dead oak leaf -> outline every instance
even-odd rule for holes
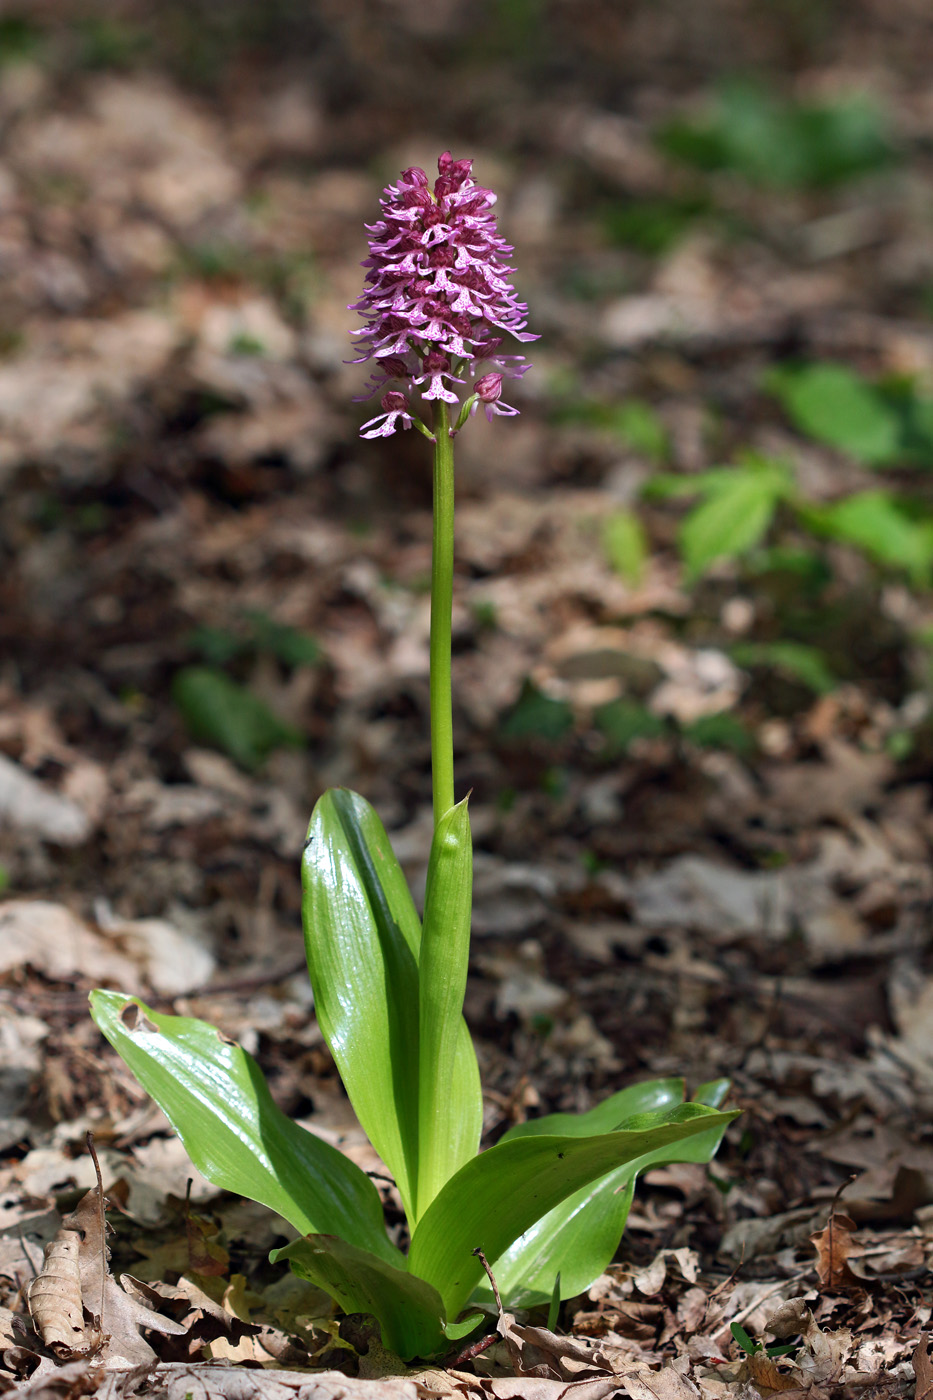
[[[800,1377],[780,1370],[774,1360],[763,1353],[755,1353],[746,1357],[739,1375],[739,1379],[750,1382],[759,1391],[779,1392],[799,1389],[801,1382]]]
[[[122,1289],[109,1270],[110,1253],[106,1241],[105,1200],[98,1186],[84,1194],[73,1212],[63,1218],[59,1231],[46,1248],[45,1264],[30,1289],[29,1307],[38,1332],[60,1362],[66,1362],[93,1354],[105,1367],[149,1365],[157,1360],[157,1353],[142,1336],[142,1331],[176,1334],[186,1331],[177,1323],[157,1313]]]
[[[916,1378],[916,1400],[933,1400],[933,1359],[931,1359],[929,1348],[930,1333],[922,1334],[912,1355],[912,1362]]]
[[[849,1216],[834,1212],[823,1230],[809,1236],[817,1251],[817,1268],[821,1289],[846,1289],[863,1287],[863,1283],[853,1272],[849,1265],[848,1260],[855,1250],[853,1237],[857,1227]]]

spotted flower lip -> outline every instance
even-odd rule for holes
[[[500,236],[492,209],[497,197],[472,179],[472,161],[444,152],[438,160],[438,176],[432,189],[426,171],[414,166],[402,171],[397,184],[386,187],[381,202],[382,219],[368,228],[370,255],[362,264],[367,270],[362,296],[349,308],[360,313],[366,325],[354,334],[358,357],[350,363],[374,362],[373,373],[360,399],[368,399],[396,382],[424,400],[460,404],[459,389],[485,365],[489,376],[520,378],[530,367],[523,355],[500,352],[507,336],[524,343],[539,338],[526,330],[526,308],[509,281],[511,247]],[[507,406],[484,400],[487,413],[508,413]],[[378,436],[394,432],[397,419],[388,414],[391,426],[378,429]]]
[[[409,400],[405,394],[397,391],[390,391],[384,395],[381,401],[382,413],[363,425],[360,431],[361,437],[370,438],[392,435],[396,430],[397,421],[401,418],[403,428],[407,429],[413,426]]]

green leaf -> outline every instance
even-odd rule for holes
[[[639,399],[632,398],[624,401],[614,409],[611,422],[613,428],[631,448],[656,462],[663,462],[670,455],[670,440],[663,422],[651,405]]]
[[[734,1339],[739,1346],[746,1354],[753,1355],[763,1350],[761,1345],[753,1340],[741,1324],[733,1321],[730,1325],[730,1330]]]
[[[859,547],[879,564],[908,571],[917,583],[924,583],[928,580],[933,559],[933,538],[930,519],[915,520],[884,490],[857,493],[819,512],[818,523],[823,532],[833,538]]]
[[[193,738],[221,749],[245,768],[254,769],[276,748],[301,746],[305,742],[301,732],[279,719],[260,699],[220,670],[210,667],[190,666],[177,671],[172,684],[172,695]]]
[[[683,739],[699,748],[731,751],[745,758],[755,751],[755,740],[741,720],[726,710],[701,717],[682,727],[681,732]]]
[[[642,577],[648,550],[644,529],[639,519],[633,512],[621,510],[612,513],[604,522],[602,535],[605,554],[612,568],[632,587],[637,587]]]
[[[515,739],[534,738],[554,742],[564,737],[573,726],[573,714],[571,706],[565,701],[551,698],[538,689],[530,680],[526,680],[518,701],[502,722],[500,731],[503,737]]]
[[[254,642],[259,647],[270,652],[285,665],[293,669],[314,665],[321,659],[321,648],[312,636],[293,627],[276,621],[262,611],[251,611],[247,616],[251,624]]]
[[[612,1258],[624,1230],[636,1179],[631,1165],[624,1165],[573,1193],[533,1224],[494,1262],[494,1273],[502,1296],[508,1307],[525,1307],[546,1301],[553,1289],[554,1274],[561,1273],[560,1298],[572,1297],[587,1288]],[[500,1141],[504,1142],[530,1136],[553,1135],[590,1136],[611,1131],[635,1113],[672,1107],[683,1102],[684,1084],[682,1079],[667,1079],[628,1086],[583,1114],[557,1113],[513,1126]],[[487,1290],[481,1287],[473,1296],[487,1302]]]
[[[189,646],[211,667],[223,667],[244,651],[247,645],[242,637],[231,631],[221,628],[208,625],[203,625],[193,629],[186,639]]]
[[[561,1275],[559,1271],[555,1277],[555,1279],[548,1308],[547,1325],[548,1330],[553,1331],[558,1322],[561,1299]]]
[[[666,154],[707,171],[726,169],[757,183],[774,187],[827,186],[885,164],[892,156],[883,118],[876,106],[858,94],[822,104],[783,102],[758,82],[734,81],[724,84],[714,104],[695,117],[676,117],[661,128],[656,139]]]
[[[304,934],[317,1018],[361,1125],[393,1174],[410,1218],[414,1215],[417,1191],[419,1039],[419,988],[418,963],[421,929],[408,887],[379,818],[365,799],[345,789],[333,789],[323,794],[312,814],[302,865]]]
[[[294,1272],[329,1293],[347,1313],[362,1312],[376,1317],[380,1321],[383,1345],[407,1361],[415,1356],[429,1358],[446,1349],[450,1342],[466,1335],[475,1328],[482,1315],[474,1313],[462,1323],[446,1324],[443,1301],[436,1289],[400,1266],[395,1266],[332,1235],[314,1234],[274,1251],[270,1257],[275,1262],[286,1258]]]
[[[647,1114],[630,1121],[626,1129],[585,1137],[565,1135],[525,1136],[498,1144],[466,1164],[444,1187],[415,1228],[409,1259],[410,1270],[434,1285],[444,1298],[448,1316],[456,1316],[482,1279],[482,1265],[470,1251],[479,1246],[489,1259],[499,1259],[513,1242],[553,1207],[597,1178],[692,1135],[722,1129],[736,1114],[721,1114],[694,1104],[685,1104],[659,1115]]]
[[[722,472],[707,490],[707,498],[684,518],[679,531],[679,543],[689,577],[696,580],[716,559],[739,557],[753,548],[763,539],[772,521],[778,502],[788,491],[788,476],[782,467],[751,458],[746,465]]]
[[[272,1100],[266,1081],[252,1057],[204,1021],[155,1013],[139,1000],[114,991],[96,990],[91,995],[91,1011],[95,1022],[143,1086],[164,1111],[198,1170],[215,1185],[266,1205],[303,1233],[336,1230],[349,1242],[398,1267],[404,1267],[403,1257],[386,1236],[381,1199],[371,1180],[339,1151],[287,1118]]]
[[[671,196],[649,199],[615,200],[602,210],[602,225],[610,242],[635,249],[647,255],[658,255],[667,251],[695,226],[697,220],[712,213],[712,207],[708,198],[700,196]]]
[[[428,868],[420,959],[419,1107],[418,1172],[416,1212],[408,1219],[412,1228],[445,1182],[478,1152],[482,1125],[482,1094],[475,1052],[462,1013],[468,966],[471,918],[472,846],[466,798],[446,813],[435,831]]]
[[[649,478],[641,488],[641,497],[650,500],[664,500],[710,494],[719,489],[727,489],[733,481],[736,469],[731,467],[714,467],[706,471],[687,475],[672,473],[658,473]]]
[[[661,1161],[709,1162],[717,1149],[726,1124],[649,1154],[635,1162],[619,1167],[565,1199],[520,1236],[494,1264],[494,1272],[503,1297],[511,1307],[526,1307],[547,1301],[556,1269],[561,1273],[560,1297],[569,1298],[585,1290],[612,1260],[625,1227],[637,1176],[642,1170]],[[667,1078],[630,1086],[582,1114],[554,1114],[513,1127],[501,1141],[547,1133],[586,1135],[613,1130],[635,1114],[667,1108],[683,1102],[684,1080]],[[718,1108],[728,1090],[729,1082],[722,1079],[698,1089],[696,1100]],[[488,1301],[482,1288],[473,1297]]]
[[[838,682],[821,651],[806,644],[788,641],[765,643],[739,643],[731,648],[732,659],[741,667],[764,667],[780,672],[803,684],[819,695],[828,694],[836,689]]]
[[[779,399],[794,425],[803,433],[870,465],[883,465],[897,459],[901,440],[901,419],[896,410],[873,385],[844,365],[832,363],[819,363],[797,368],[781,368],[771,373],[766,382]]]
[[[635,739],[661,737],[669,731],[663,718],[652,713],[645,705],[627,698],[620,698],[600,706],[595,710],[593,718],[596,726],[606,738],[606,756],[613,756],[626,750]]]

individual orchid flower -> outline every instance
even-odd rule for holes
[[[405,394],[397,391],[390,391],[383,396],[381,403],[383,413],[370,420],[361,429],[361,436],[368,439],[395,434],[397,420],[401,418],[403,429],[412,427],[412,419],[409,400]],[[378,428],[375,424],[382,424]]]
[[[488,373],[476,381],[473,387],[475,395],[469,413],[474,414],[480,403],[484,405],[487,421],[492,422],[495,415],[514,416],[518,414],[519,410],[500,401],[501,397],[503,375],[499,373]]]

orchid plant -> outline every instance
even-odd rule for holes
[[[329,1143],[286,1117],[275,1104],[257,1064],[242,1048],[202,1021],[156,1013],[137,999],[106,989],[91,994],[96,1023],[167,1115],[199,1170],[215,1185],[264,1203],[288,1222],[298,1237],[272,1255],[329,1293],[344,1310],[375,1315],[385,1344],[404,1358],[437,1356],[478,1328],[493,1302],[478,1251],[488,1260],[506,1306],[552,1303],[583,1291],[609,1263],[620,1241],[638,1173],[659,1161],[709,1162],[733,1113],[718,1111],[728,1086],[722,1080],[704,1086],[685,1104],[683,1081],[667,1078],[625,1087],[582,1115],[559,1113],[513,1125],[497,1144],[480,1153],[483,1105],[476,1053],[463,1016],[471,920],[472,853],[467,798],[455,800],[451,680],[455,438],[481,403],[489,419],[518,412],[501,400],[503,379],[520,377],[529,367],[522,354],[501,353],[506,336],[529,342],[525,312],[509,281],[508,248],[497,231],[493,194],[472,179],[472,162],[443,154],[433,188],[424,170],[410,168],[383,194],[381,219],[371,227],[365,288],[354,308],[364,316],[357,362],[373,362],[369,397],[382,390],[381,413],[360,429],[366,439],[415,427],[434,447],[434,524],[431,590],[430,695],[434,831],[421,919],[379,817],[361,796],[346,790],[327,791],[314,808],[303,858],[303,924],[317,1019],[360,1123],[396,1183],[407,1221],[407,1253],[388,1235],[380,1197],[371,1177]]]

